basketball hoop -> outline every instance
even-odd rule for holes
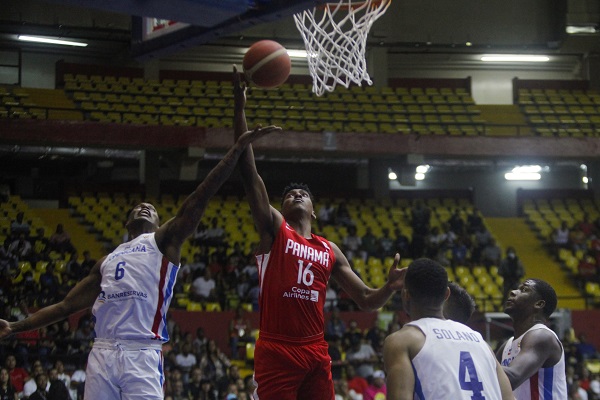
[[[337,84],[347,87],[353,82],[361,87],[364,82],[373,85],[367,70],[366,57],[367,36],[372,25],[380,16],[384,14],[391,3],[391,0],[368,0],[359,2],[350,0],[340,0],[336,3],[332,2],[323,4],[308,10],[295,14],[294,19],[297,27],[300,32],[306,47],[309,71],[313,79],[313,92],[319,97],[326,91],[332,92]]]

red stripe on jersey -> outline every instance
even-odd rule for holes
[[[163,256],[161,264],[160,273],[160,278],[158,288],[159,289],[157,306],[152,327],[152,331],[154,334],[156,339],[160,338],[160,334],[158,332],[159,327],[162,320],[162,308],[164,301],[164,297],[163,288],[165,283],[167,271],[168,269],[169,261]]]
[[[539,381],[538,383],[539,377],[539,372],[533,375],[530,379],[530,385],[531,399],[534,400],[540,399],[539,388]]]

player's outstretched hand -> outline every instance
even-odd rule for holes
[[[236,65],[234,63],[233,68],[233,77],[234,97],[234,101],[235,109],[243,110],[245,106],[246,102],[246,90],[247,86],[243,78],[243,73],[238,72]]]
[[[388,275],[388,283],[391,288],[396,291],[404,289],[404,280],[407,268],[398,268],[400,261],[400,254],[396,253],[393,264],[391,266]]]
[[[261,127],[259,124],[254,130],[248,131],[243,134],[237,139],[237,143],[239,143],[243,146],[245,146],[265,135],[274,132],[281,131],[283,128],[276,126],[272,125],[265,127]]]
[[[0,339],[1,339],[11,334],[12,332],[9,322],[5,320],[0,319]]]

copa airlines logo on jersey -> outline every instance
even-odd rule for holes
[[[315,302],[319,302],[319,292],[315,290],[304,289],[296,287],[293,287],[291,291],[284,292],[283,297],[286,298],[294,298],[304,300],[309,300]]]

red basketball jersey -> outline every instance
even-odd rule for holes
[[[322,336],[324,331],[324,304],[327,285],[335,260],[334,252],[326,239],[313,234],[308,240],[300,235],[284,220],[269,253],[256,255],[259,272],[260,295],[259,299],[260,311],[260,332],[274,339],[278,338],[283,340],[304,338],[308,340]]]

